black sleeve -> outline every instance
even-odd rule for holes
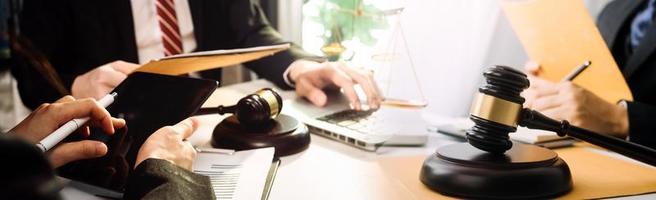
[[[237,36],[238,44],[245,47],[278,44],[286,42],[278,32],[270,25],[257,1],[258,0],[239,0],[232,3],[230,11],[231,27]],[[291,89],[284,81],[283,77],[283,73],[291,63],[299,59],[305,59],[320,60],[320,58],[312,55],[304,51],[298,46],[294,44],[289,50],[283,51],[271,56],[263,58],[258,60],[245,63],[245,66],[252,70],[261,77],[264,77],[278,86],[285,89]]]
[[[636,143],[652,148],[656,149],[656,132],[653,125],[656,121],[656,106],[638,102],[629,102],[627,108],[628,112],[629,124],[629,140]]]
[[[67,11],[65,1],[35,0],[23,1],[23,9],[20,14],[20,32],[24,47],[20,49],[35,49],[52,63],[61,63],[71,56],[64,41],[70,41],[65,33],[70,26],[71,21]],[[12,74],[16,79],[20,95],[23,102],[29,108],[34,109],[43,103],[54,102],[63,95],[52,85],[46,79],[43,71],[36,69],[32,63],[34,59],[26,57],[17,50],[12,48],[11,68]],[[69,63],[64,63],[56,69],[58,74],[63,81],[61,84],[68,90],[72,84],[75,74],[71,73],[71,68],[62,67]]]
[[[159,159],[147,159],[140,164],[131,174],[124,195],[124,199],[211,199],[215,198],[209,178],[205,176],[197,174],[177,166],[170,162]]]
[[[36,147],[18,138],[8,136],[4,134],[0,133],[0,158],[4,161],[0,168],[0,194],[2,199],[42,199],[47,200],[56,199],[60,199],[59,193],[63,185],[56,180],[53,170],[48,161]]]

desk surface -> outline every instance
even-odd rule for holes
[[[287,200],[292,199],[419,199],[401,185],[386,178],[383,171],[377,163],[377,158],[385,156],[404,155],[430,155],[437,147],[457,142],[453,138],[436,133],[430,135],[428,143],[422,147],[382,147],[376,152],[368,152],[358,149],[315,135],[311,136],[311,145],[307,150],[298,154],[281,158],[282,164],[278,171],[270,197],[273,200],[283,199]],[[233,104],[242,97],[264,87],[274,87],[271,83],[261,80],[224,87],[217,90],[204,106],[228,105]],[[217,115],[198,116],[202,124],[189,140],[195,145],[209,146],[209,142],[213,128],[223,117]],[[656,199],[656,194],[649,194],[640,196],[626,197],[622,199]],[[280,92],[284,99],[295,98],[293,91]]]

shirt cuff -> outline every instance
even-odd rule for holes
[[[286,84],[290,87],[295,88],[295,83],[291,80],[290,75],[291,67],[292,65],[288,66],[287,68],[282,75],[283,75],[283,79],[285,83]]]

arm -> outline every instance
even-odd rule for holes
[[[230,20],[231,27],[236,36],[239,45],[244,47],[265,45],[278,44],[287,42],[282,37],[269,23],[260,7],[256,1],[250,0],[245,0],[241,1],[233,1],[230,11]],[[287,85],[283,79],[283,75],[286,69],[295,61],[301,59],[311,59],[318,60],[321,58],[309,54],[296,45],[292,45],[290,49],[262,59],[246,63],[245,65],[259,75],[271,81],[281,88],[290,89],[291,87]]]
[[[170,162],[160,159],[147,159],[137,166],[127,185],[124,199],[214,199],[214,197],[209,178],[205,176],[197,174],[176,165]]]
[[[11,68],[13,76],[16,78],[20,94],[23,101],[29,108],[34,109],[43,103],[55,101],[60,97],[69,93],[66,89],[62,91],[58,91],[45,77],[54,75],[51,73],[44,72],[44,68],[34,64],[34,58],[22,53],[24,51],[41,54],[52,63],[59,63],[66,60],[69,54],[66,45],[59,43],[62,41],[68,41],[66,34],[62,34],[66,27],[70,27],[70,20],[64,9],[67,6],[62,2],[34,0],[24,2],[22,11],[19,16],[20,22],[20,37],[17,38],[21,47],[16,46],[16,40],[12,40],[12,53]],[[61,85],[68,89],[72,83],[72,79],[75,77],[70,69],[62,68],[57,68],[55,74],[61,77],[62,81],[56,80]]]
[[[268,57],[244,64],[260,76],[264,77],[282,88],[291,89],[290,84],[294,84],[297,95],[305,97],[316,106],[324,106],[327,102],[327,96],[323,89],[334,89],[341,88],[348,99],[351,107],[357,110],[361,109],[361,102],[353,86],[360,85],[365,93],[369,107],[374,109],[378,108],[383,98],[376,84],[371,71],[349,67],[345,62],[323,62],[321,58],[307,54],[295,45],[290,49]],[[230,26],[238,44],[242,46],[253,46],[274,44],[284,42],[280,35],[270,26],[255,0],[245,0],[241,1],[233,1],[230,7]]]
[[[627,105],[629,125],[629,141],[633,142],[652,148],[656,148],[656,133],[653,128],[653,123],[656,122],[656,106],[638,102],[628,102]]]
[[[47,160],[43,155],[34,145],[29,143],[24,140],[4,134],[0,133],[0,156],[3,160],[10,161],[11,164],[3,164],[0,168],[0,183],[4,187],[0,187],[0,193],[4,199],[59,199],[59,191],[62,186],[55,178],[54,172]]]
[[[196,121],[192,119],[187,119],[173,126],[167,126],[160,129],[148,137],[139,151],[135,163],[136,169],[130,175],[125,194],[125,199],[215,199],[211,184],[208,177],[196,174],[190,171],[192,168],[192,163],[196,156],[196,152],[190,143],[186,142],[186,138],[190,137],[198,125]]]

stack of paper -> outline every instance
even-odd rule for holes
[[[242,151],[232,153],[219,151],[205,150],[200,151],[193,165],[193,172],[204,175],[209,177],[216,197],[218,199],[243,200],[262,199],[263,195],[266,196],[265,187],[267,183],[267,179],[272,163],[274,152],[274,148],[264,148],[252,150]]]

